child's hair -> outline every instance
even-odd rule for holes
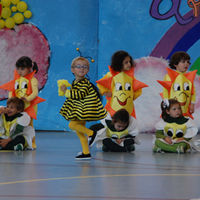
[[[184,61],[189,60],[190,62],[190,57],[186,52],[182,51],[177,51],[179,52],[176,52],[171,56],[169,65],[171,69],[176,69],[175,65],[179,65],[177,64],[182,60]]]
[[[22,112],[24,111],[25,105],[24,101],[23,100],[16,97],[11,97],[13,98],[9,98],[7,101],[7,105],[11,104],[12,102],[16,107],[17,111]]]
[[[127,110],[125,109],[121,109],[117,111],[116,111],[114,115],[112,117],[112,121],[113,123],[120,122],[124,123],[125,124],[126,122],[128,127],[129,121],[129,114]]]
[[[38,71],[38,67],[36,62],[32,62],[32,61],[29,57],[25,56],[23,56],[19,58],[16,63],[16,68],[31,68],[36,71],[37,74]]]
[[[161,102],[161,106],[162,114],[161,115],[164,121],[166,120],[169,115],[166,111],[169,111],[172,106],[172,105],[179,104],[180,106],[180,103],[175,99],[166,99]]]
[[[72,60],[71,67],[75,67],[75,63],[80,60],[81,61],[87,62],[86,63],[89,68],[90,64],[87,58],[85,58],[80,56],[78,57],[77,57]]]
[[[123,62],[126,57],[130,57],[131,66],[135,67],[133,66],[135,66],[134,62],[132,58],[126,51],[121,50],[116,52],[112,55],[111,62],[111,67],[114,71],[121,72],[123,68]]]

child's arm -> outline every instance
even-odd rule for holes
[[[189,111],[192,115],[194,113],[195,109],[195,104],[191,103],[189,107]]]
[[[79,100],[77,99],[84,99],[89,93],[90,86],[90,82],[89,81],[87,82],[81,82],[77,83],[77,88],[71,88],[70,90],[68,89],[66,90],[65,95],[68,98],[75,99]]]
[[[34,76],[31,80],[32,92],[29,96],[23,97],[22,99],[28,102],[32,101],[34,99],[38,96],[38,81]]]
[[[27,127],[30,123],[31,119],[29,115],[25,112],[20,113],[23,115],[19,117],[18,116],[16,124],[15,129],[12,129],[14,130],[10,132],[10,137],[11,139],[16,137],[18,135],[22,133],[25,127]]]
[[[194,85],[194,91],[192,95],[191,96],[191,103],[189,109],[189,111],[191,114],[194,113],[195,109],[196,95],[196,90]]]
[[[10,138],[6,138],[8,139],[1,139],[0,142],[0,146],[4,148],[5,146],[6,148],[6,145],[13,139]]]
[[[128,134],[132,136],[135,136],[139,134],[139,128],[138,130],[137,120],[134,118],[130,116],[128,128]]]
[[[164,140],[169,144],[172,144],[172,140],[169,136],[165,136],[163,130],[156,130],[156,138],[160,138]]]

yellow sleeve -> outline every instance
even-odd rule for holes
[[[163,98],[165,99],[169,99],[169,97],[168,90],[165,88],[163,88]],[[171,80],[168,74],[167,73],[164,77],[164,81],[171,81]]]
[[[106,88],[103,86],[97,83],[97,86],[99,89],[100,94],[102,95],[106,92],[111,91],[107,88]],[[111,73],[109,72],[101,79],[103,79],[111,77]]]
[[[65,93],[65,97],[70,98],[71,97],[70,90],[67,89]]]
[[[27,101],[29,101],[29,102],[36,98],[38,95],[38,81],[34,76],[31,80],[32,92],[29,96],[26,97]]]

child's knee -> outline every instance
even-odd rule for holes
[[[70,129],[73,130],[75,126],[75,123],[72,121],[70,121],[69,126]]]

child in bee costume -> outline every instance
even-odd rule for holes
[[[105,152],[111,151],[109,152],[131,152],[135,150],[136,136],[138,135],[138,131],[135,119],[129,116],[129,114],[125,109],[121,109],[115,113],[112,117],[112,119],[109,119],[101,120],[101,123],[93,125],[89,128],[94,131],[94,133],[89,139],[89,146],[91,147],[95,143],[97,144],[97,148],[103,148],[101,149]]]
[[[163,152],[180,153],[184,153],[189,151],[194,147],[192,138],[197,135],[198,130],[193,124],[191,119],[183,116],[180,104],[177,100],[173,99],[168,99],[170,100],[166,100],[162,101],[161,105],[162,113],[162,118],[156,125],[156,138],[154,142],[153,152]]]

